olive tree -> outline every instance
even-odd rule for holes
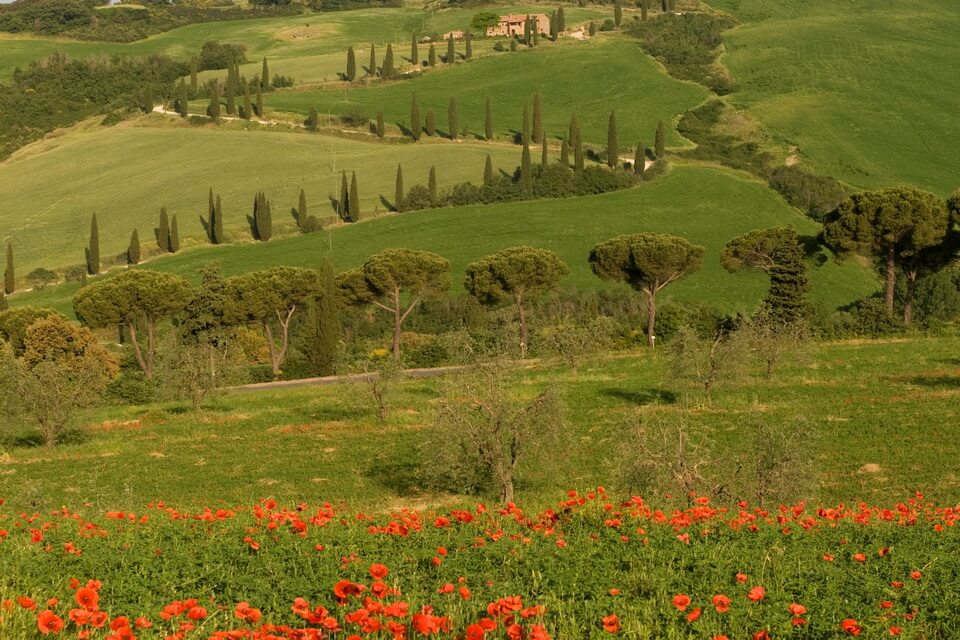
[[[552,251],[526,246],[507,248],[495,254],[486,256],[467,266],[465,285],[467,291],[482,303],[493,304],[506,299],[512,300],[517,309],[520,331],[520,346],[521,358],[526,358],[529,334],[524,303],[526,299],[537,296],[554,288],[569,271],[565,263]]]
[[[228,315],[234,324],[255,323],[262,328],[268,345],[272,370],[275,376],[280,374],[288,351],[290,323],[297,311],[305,308],[320,292],[320,281],[317,272],[308,269],[285,266],[279,266],[262,271],[252,272],[228,279],[226,283],[226,295],[229,307]],[[273,325],[275,321],[280,331],[279,345],[274,335]]]
[[[138,269],[126,271],[120,275],[96,282],[80,290],[73,298],[73,308],[78,318],[89,327],[102,327],[123,326],[129,333],[131,345],[138,363],[147,379],[152,379],[156,342],[156,328],[159,321],[177,314],[189,304],[193,296],[193,292],[188,282],[181,277],[173,274]],[[147,335],[145,347],[140,344],[139,331],[140,322],[145,326]]]
[[[79,327],[58,314],[37,320],[26,329],[24,337],[24,353],[17,359],[9,346],[0,347],[0,367],[4,372],[0,377],[0,394],[5,414],[24,418],[38,427],[46,445],[53,446],[60,435],[74,420],[79,411],[94,404],[102,395],[119,370],[117,359],[99,344],[95,336],[87,328]]]
[[[440,256],[426,251],[403,249],[387,249],[369,257],[361,268],[341,273],[337,278],[342,300],[351,304],[371,304],[393,316],[392,353],[395,359],[400,359],[402,324],[423,299],[442,294],[450,287],[450,263]]]
[[[855,253],[876,259],[884,278],[885,303],[888,316],[893,316],[895,284],[898,267],[902,270],[912,263],[918,253],[941,244],[950,228],[951,216],[944,201],[932,194],[907,187],[893,187],[878,191],[855,194],[844,201],[826,217],[824,224],[824,240],[829,247],[840,255]],[[905,323],[910,321],[911,301],[908,294],[904,316]],[[915,281],[918,269],[907,269],[906,275]]]
[[[647,306],[647,345],[652,348],[655,340],[656,296],[659,291],[671,283],[697,271],[702,266],[704,247],[692,244],[684,238],[664,234],[640,233],[629,235],[621,235],[597,244],[590,253],[589,260],[592,271],[603,280],[622,281],[644,294]]]
[[[755,230],[734,239],[727,243],[720,257],[721,265],[731,273],[751,267],[767,274],[770,280],[769,288],[763,302],[763,309],[768,319],[787,324],[798,322],[805,317],[808,307],[806,296],[809,287],[803,248],[796,232],[790,227],[777,227],[767,229]]]
[[[66,318],[54,310],[42,307],[31,306],[13,307],[0,313],[0,337],[9,343],[15,356],[19,357],[23,354],[25,347],[24,341],[28,327],[38,320],[55,316],[65,319]]]

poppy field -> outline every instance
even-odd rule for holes
[[[572,638],[836,638],[853,637],[950,638],[960,609],[955,587],[960,570],[957,550],[960,508],[934,505],[919,494],[885,506],[858,504],[817,506],[801,503],[764,509],[741,503],[730,508],[712,505],[706,496],[651,505],[639,496],[614,498],[601,487],[585,492],[570,491],[553,507],[529,513],[512,503],[501,509],[480,503],[462,509],[368,514],[325,505],[280,505],[269,499],[231,508],[182,511],[158,501],[137,512],[108,512],[98,517],[85,517],[83,508],[26,514],[0,505],[0,638],[170,639],[390,639],[439,638],[537,640]]]

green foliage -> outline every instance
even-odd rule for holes
[[[26,347],[25,340],[27,328],[36,321],[52,317],[64,317],[52,309],[32,306],[18,306],[0,312],[0,337],[10,345],[15,356],[21,357]]]
[[[809,315],[809,304],[806,298],[809,287],[803,248],[796,231],[788,227],[777,227],[769,229],[756,230],[736,238],[727,243],[720,257],[721,264],[727,271],[736,272],[746,268],[754,268],[769,274],[770,287],[763,301],[763,314],[775,324],[791,324],[799,322]]]
[[[319,295],[310,302],[303,320],[297,328],[296,341],[297,348],[310,364],[311,372],[318,376],[327,376],[337,374],[337,365],[341,349],[342,331],[338,313],[336,281],[332,265],[328,259],[324,259],[320,269]]]
[[[386,79],[391,79],[395,76],[394,59],[392,44],[388,43],[381,72],[381,76]]]
[[[609,167],[614,168],[619,166],[619,149],[616,120],[614,112],[611,111],[608,119],[607,156],[607,163]]]
[[[701,83],[719,95],[725,95],[733,91],[733,84],[728,75],[716,62],[722,42],[722,33],[736,25],[736,20],[727,15],[702,12],[685,12],[679,15],[663,13],[652,20],[635,21],[627,30],[629,34],[640,39],[644,50],[664,64],[671,75],[677,78]]]
[[[448,103],[448,120],[449,136],[451,140],[457,140],[460,134],[459,113],[458,103],[455,97],[451,96]]]
[[[360,218],[360,203],[356,173],[352,171],[348,204],[348,222],[357,222]]]
[[[170,238],[169,251],[172,253],[177,253],[180,249],[180,244],[178,224],[176,215],[171,217],[170,232]]]
[[[352,83],[356,78],[356,64],[355,53],[353,47],[349,47],[347,51],[347,55],[346,70],[344,75],[344,79]]]
[[[394,211],[401,212],[405,209],[404,198],[404,192],[403,179],[402,166],[398,163],[395,182]]]
[[[200,53],[196,59],[196,71],[219,69],[231,69],[235,65],[247,62],[245,46],[240,44],[227,44],[214,41],[203,42]]]
[[[272,237],[273,226],[272,221],[272,209],[271,204],[263,192],[258,192],[255,198],[252,219],[252,229],[254,239],[265,242],[269,241]]]
[[[4,274],[4,294],[12,294],[16,289],[16,284],[14,258],[14,254],[11,242],[8,242],[6,249],[6,264]]]
[[[126,254],[126,258],[128,266],[133,266],[139,264],[141,257],[141,251],[139,238],[137,230],[135,228],[131,234],[130,242]]]
[[[658,122],[655,137],[655,144],[654,151],[656,158],[663,158],[665,154],[666,135],[663,121],[661,118]]]
[[[421,122],[419,106],[415,92],[411,98],[410,133],[413,140],[417,142],[420,138],[421,132]]]
[[[485,11],[474,14],[470,20],[470,28],[480,33],[486,33],[487,28],[496,27],[499,23],[499,14],[491,11]]]
[[[425,120],[425,125],[424,130],[428,136],[433,137],[436,133],[436,120],[434,112],[431,108],[427,112]]]
[[[162,252],[169,252],[171,244],[170,239],[170,225],[166,208],[161,206],[158,226],[156,232],[156,238],[158,246]]]

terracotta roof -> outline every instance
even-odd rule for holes
[[[500,16],[500,22],[524,22],[527,18],[527,14],[518,14],[516,15],[512,15]],[[529,18],[530,17],[536,19],[541,18],[547,18],[546,14],[539,13],[541,14],[530,14]]]

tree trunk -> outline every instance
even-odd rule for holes
[[[144,373],[147,379],[151,379],[151,372],[145,360],[141,351],[137,336],[137,332],[135,322],[129,320],[126,324],[130,335],[130,342],[133,348],[135,356],[139,365]]]
[[[264,321],[263,323],[263,327],[267,342],[271,362],[272,372],[275,377],[280,374],[275,344],[274,343],[273,334],[268,322]]]
[[[147,331],[148,335],[147,344],[146,362],[147,368],[145,372],[146,379],[152,379],[154,361],[155,345],[155,322],[149,319],[147,321]]]
[[[514,498],[514,486],[512,474],[507,474],[502,479],[500,501],[503,504],[513,502]]]
[[[647,344],[649,348],[653,349],[655,345],[655,335],[654,331],[655,327],[656,311],[655,294],[655,290],[652,289],[647,292],[647,311],[648,315],[647,322]]]
[[[521,359],[525,359],[527,355],[527,350],[529,334],[525,316],[525,312],[520,293],[515,293],[514,297],[517,308],[520,328],[520,341]]]
[[[398,361],[400,360],[402,317],[400,307],[400,289],[396,288],[393,296],[394,308],[394,328],[392,342],[392,353],[394,358]]]
[[[888,315],[892,318],[894,307],[894,293],[896,273],[895,256],[895,248],[892,243],[888,246],[886,261],[885,286],[885,302]]]
[[[913,301],[915,292],[915,288],[918,271],[916,268],[912,268],[907,273],[907,288],[904,302],[903,319],[905,325],[910,326],[912,322]]]

